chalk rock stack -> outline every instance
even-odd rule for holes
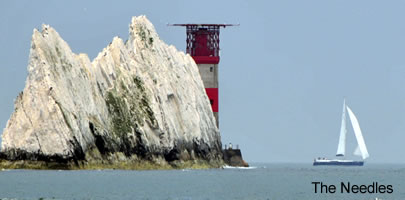
[[[191,57],[164,43],[157,34],[153,26],[144,16],[131,18],[129,39],[125,42],[117,37],[91,62],[86,54],[74,54],[66,43],[52,27],[44,24],[41,32],[34,30],[32,38],[27,77],[25,89],[20,93],[15,101],[15,109],[2,135],[1,158],[9,163],[18,163],[21,168],[29,163],[41,163],[45,165],[53,163],[63,166],[84,168],[101,167],[137,168],[146,162],[156,167],[174,166],[182,167],[184,163],[202,163],[214,167],[222,163],[221,140],[209,102],[197,66]]]

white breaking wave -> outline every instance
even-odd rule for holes
[[[237,167],[225,165],[226,166],[221,167],[224,169],[255,169],[258,168],[254,166],[246,167]]]

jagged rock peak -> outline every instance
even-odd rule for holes
[[[99,53],[97,57],[91,62],[86,54],[74,54],[68,45],[50,25],[43,25],[41,33],[34,29],[32,38],[26,85],[15,101],[15,109],[3,132],[0,157],[9,161],[52,162],[78,166],[100,165],[105,166],[132,166],[136,163],[151,162],[160,166],[175,163],[193,162],[222,163],[222,157],[220,137],[210,105],[197,66],[191,57],[164,43],[159,37],[150,21],[144,16],[132,18],[129,28],[129,39],[125,44],[121,38],[114,37],[111,43]]]

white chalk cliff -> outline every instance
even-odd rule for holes
[[[158,163],[168,163],[178,160],[222,160],[220,136],[197,66],[191,57],[164,43],[157,34],[153,26],[144,16],[132,18],[127,43],[117,37],[92,61],[84,54],[74,54],[68,45],[51,26],[43,25],[41,33],[35,29],[32,38],[27,77],[25,89],[20,93],[15,101],[15,109],[2,135],[1,154],[4,160],[40,160],[44,161],[85,163],[90,162],[107,163],[147,160]]]

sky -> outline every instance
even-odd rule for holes
[[[290,162],[311,163],[315,157],[333,157],[336,153],[340,128],[343,98],[357,116],[370,156],[367,162],[380,163],[405,163],[405,30],[405,0],[384,1],[376,0],[317,0],[249,1],[245,0],[217,1],[208,0],[202,1],[179,0],[165,1],[64,1],[5,1],[0,2],[0,129],[4,128],[14,108],[14,100],[25,85],[31,36],[34,28],[40,29],[41,24],[48,24],[55,28],[75,53],[87,53],[91,60],[117,36],[128,39],[128,27],[132,16],[145,15],[154,25],[161,39],[185,52],[185,29],[181,27],[169,27],[166,23],[240,23],[239,27],[222,28],[220,36],[221,60],[219,66],[219,99],[220,129],[223,143],[239,144],[245,160],[249,162]],[[347,152],[354,151],[356,142],[352,129],[349,124]]]

